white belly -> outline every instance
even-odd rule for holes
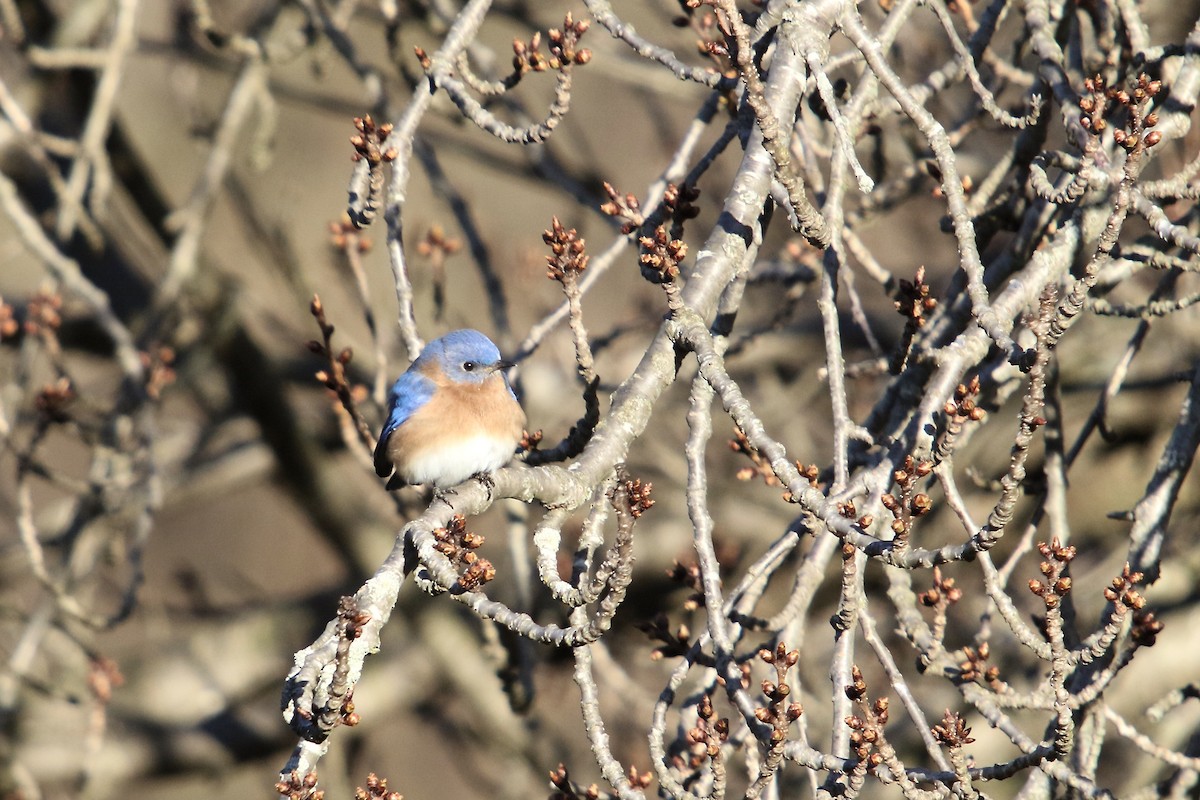
[[[474,475],[493,471],[507,464],[514,454],[516,444],[511,438],[486,436],[481,435],[461,441],[453,446],[429,445],[408,457],[399,472],[402,478],[410,484],[431,484],[439,488],[446,488],[462,482]]]

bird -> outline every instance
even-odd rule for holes
[[[379,477],[388,479],[388,491],[412,484],[428,484],[441,491],[473,477],[483,477],[510,462],[524,433],[526,417],[502,370],[514,365],[503,359],[496,345],[483,332],[460,328],[430,342],[390,389],[387,416],[374,452],[374,466]]]

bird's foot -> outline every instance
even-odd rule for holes
[[[448,498],[458,494],[457,490],[453,488],[443,488],[433,487],[430,504],[438,502],[448,505],[450,505]]]
[[[483,487],[487,493],[487,498],[490,503],[493,499],[494,490],[496,484],[490,473],[484,472],[480,472],[473,475],[471,479],[478,481]]]

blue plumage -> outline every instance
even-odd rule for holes
[[[388,397],[389,407],[384,427],[379,437],[381,442],[385,440],[415,412],[434,396],[436,386],[433,382],[418,372],[410,370],[402,374],[389,390]],[[377,448],[376,461],[376,468],[379,469]],[[390,463],[387,470],[390,472]],[[380,476],[386,476],[386,472]]]

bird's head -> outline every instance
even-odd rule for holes
[[[470,329],[460,329],[447,334],[429,343],[422,352],[415,367],[426,369],[439,369],[446,378],[453,382],[481,383],[497,371],[512,366],[512,362],[503,360],[497,346],[483,333]]]

